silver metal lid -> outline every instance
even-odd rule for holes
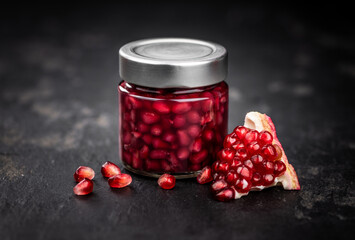
[[[187,88],[212,85],[220,82],[226,79],[227,73],[227,51],[223,46],[213,43],[199,40],[179,38],[159,38],[155,39],[148,39],[131,42],[123,46],[119,51],[119,69],[120,77],[127,82],[143,86],[157,88]]]

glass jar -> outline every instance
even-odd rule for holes
[[[119,153],[122,163],[128,170],[142,175],[158,177],[163,173],[169,173],[178,178],[195,177],[204,166],[210,165],[223,145],[223,139],[227,133],[228,113],[228,86],[224,81],[227,74],[227,52],[221,45],[198,40],[170,38],[134,41],[125,45],[120,50],[120,75],[123,80],[118,86],[119,100]]]

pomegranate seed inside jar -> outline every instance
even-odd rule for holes
[[[74,178],[76,182],[80,182],[81,181],[85,178],[92,180],[94,178],[95,174],[94,170],[92,168],[84,166],[80,166],[75,172],[74,174]]]
[[[111,177],[108,179],[108,183],[111,188],[122,188],[127,186],[131,184],[132,180],[132,177],[128,174],[122,173],[115,176]]]
[[[228,101],[219,102],[221,97],[227,99],[228,89],[224,82],[191,90],[169,88],[153,89],[123,82],[119,85],[120,99],[120,145],[120,153],[124,166],[138,170],[146,175],[167,173],[183,175],[190,174],[212,164],[212,161],[223,147],[223,140],[226,134],[228,112],[220,109],[228,109]],[[214,103],[215,97],[213,91],[218,86],[217,92],[219,109]],[[129,99],[133,96],[133,102]]]
[[[84,178],[86,179],[81,180],[73,189],[74,193],[77,195],[85,195],[90,194],[93,190],[93,184],[92,180],[88,179]]]
[[[164,174],[160,176],[158,180],[158,184],[161,188],[166,189],[170,189],[174,188],[176,181],[175,177],[169,174]]]

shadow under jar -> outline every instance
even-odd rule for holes
[[[125,45],[120,49],[120,75],[123,80],[118,86],[119,100],[119,154],[123,164],[130,171],[147,176],[158,177],[163,173],[169,173],[178,178],[194,177],[205,166],[209,165],[215,160],[217,152],[222,148],[224,138],[227,133],[228,122],[228,86],[224,81],[227,74],[227,53],[224,47],[217,44],[193,39],[165,38],[163,39],[151,39],[132,42]]]

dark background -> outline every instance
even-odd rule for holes
[[[354,126],[355,36],[351,8],[344,5],[286,5],[247,4],[230,5],[218,4],[95,4],[66,4],[1,6],[0,13],[0,239],[148,239],[152,238],[165,239],[260,239],[347,238],[354,234],[355,218],[355,151]],[[229,50],[229,73],[230,99],[229,130],[241,124],[246,113],[252,110],[268,113],[274,121],[280,140],[299,177],[302,191],[286,191],[276,188],[250,193],[247,197],[227,203],[220,203],[212,199],[207,186],[198,185],[194,179],[178,181],[174,190],[167,191],[159,188],[155,180],[134,175],[132,186],[119,190],[111,190],[99,172],[101,164],[108,160],[118,162],[117,120],[118,48],[129,41],[152,37],[188,37],[218,42]],[[90,196],[76,197],[71,190],[75,184],[72,175],[79,165],[88,165],[96,171],[94,191]]]

